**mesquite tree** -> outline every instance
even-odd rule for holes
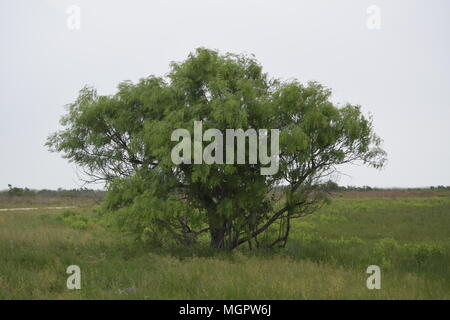
[[[253,56],[229,54],[221,55],[217,51],[201,48],[190,54],[184,62],[171,64],[170,72],[164,77],[149,76],[134,84],[128,81],[120,83],[116,94],[109,96],[99,96],[93,88],[84,87],[75,102],[69,105],[67,114],[61,119],[62,129],[49,137],[47,143],[51,150],[62,152],[64,156],[82,168],[92,181],[104,180],[108,189],[105,208],[116,216],[123,227],[136,233],[143,239],[158,241],[175,241],[190,245],[201,235],[208,235],[212,247],[231,250],[244,243],[257,246],[261,244],[261,239],[269,230],[272,238],[264,237],[266,246],[285,246],[292,225],[291,220],[314,212],[327,199],[319,185],[342,164],[360,162],[380,169],[385,160],[385,153],[380,147],[380,140],[374,132],[371,119],[362,114],[359,106],[348,104],[338,107],[330,101],[330,90],[315,82],[281,81],[268,76]],[[212,128],[224,131],[228,129],[279,129],[279,144],[278,171],[272,175],[261,175],[261,163],[226,164],[188,161],[175,164],[171,157],[172,150],[177,143],[171,140],[171,134],[178,128],[187,129],[193,135],[193,123],[201,120],[203,131]]]

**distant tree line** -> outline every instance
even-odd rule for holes
[[[105,193],[105,191],[99,190],[95,190],[86,188],[72,189],[67,189],[59,188],[56,190],[43,189],[39,190],[27,188],[15,187],[8,183],[8,189],[0,191],[0,195],[19,196],[33,196],[56,197],[102,197]]]
[[[355,191],[359,192],[382,191],[391,191],[395,190],[399,191],[416,191],[431,190],[435,191],[444,190],[450,190],[450,186],[446,186],[442,185],[426,187],[406,188],[385,188],[366,186],[342,186],[335,182],[331,180],[321,183],[321,190],[327,192],[346,192]],[[279,188],[280,192],[286,186],[280,186]]]
[[[24,188],[18,187],[14,187],[10,184],[8,184],[8,190],[0,190],[0,195],[21,196],[34,196],[57,197],[103,197],[107,191],[84,188],[65,189],[59,188],[56,190],[44,189],[38,190],[25,187]],[[321,185],[322,191],[329,192],[338,192],[355,191],[362,192],[377,191],[400,190],[408,191],[431,190],[435,191],[444,190],[450,190],[450,186],[439,185],[437,186],[410,188],[383,188],[367,186],[342,186],[333,181],[329,180]],[[286,186],[279,186],[278,188],[280,192]]]
[[[320,184],[318,190],[326,193],[347,192],[359,192],[388,191],[406,191],[404,192],[413,191],[450,191],[450,186],[438,185],[440,186],[418,187],[403,188],[397,187],[385,188],[366,186],[353,186],[349,185],[347,186],[343,186],[331,180],[329,180]],[[275,193],[283,193],[289,187],[285,185],[281,185],[273,189]]]
[[[424,190],[450,190],[450,186],[445,186],[443,185],[426,187],[420,188],[421,187],[413,188],[382,188],[367,186],[340,186],[335,182],[330,180],[322,184],[322,188],[324,191],[331,192],[355,191],[363,192],[366,191],[376,191],[399,190],[411,191]]]

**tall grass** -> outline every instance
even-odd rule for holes
[[[146,247],[126,235],[107,229],[89,208],[66,211],[47,210],[4,212],[0,213],[0,299],[36,299],[450,299],[450,197],[428,197],[345,199],[337,199],[317,213],[296,222],[287,248],[270,252],[256,251],[250,252],[245,248],[229,254],[217,253],[207,249],[163,251]],[[382,274],[381,290],[367,290],[365,269],[371,264],[380,265]],[[82,290],[68,290],[66,286],[66,267],[73,264],[80,265]]]

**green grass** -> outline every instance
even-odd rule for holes
[[[429,195],[425,197],[347,198],[338,198],[318,213],[296,221],[287,248],[275,252],[249,251],[244,248],[230,254],[214,253],[209,250],[161,252],[134,242],[132,238],[105,228],[89,207],[67,210],[48,210],[0,212],[0,299],[450,299],[450,197]],[[81,266],[82,290],[67,290],[65,269],[71,264]],[[373,264],[381,266],[381,290],[367,290],[365,268]]]

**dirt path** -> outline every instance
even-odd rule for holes
[[[73,206],[64,206],[62,207],[47,207],[29,208],[4,208],[0,209],[0,212],[13,211],[25,211],[32,210],[49,209],[55,209],[53,210],[62,209],[68,209],[77,208]]]

